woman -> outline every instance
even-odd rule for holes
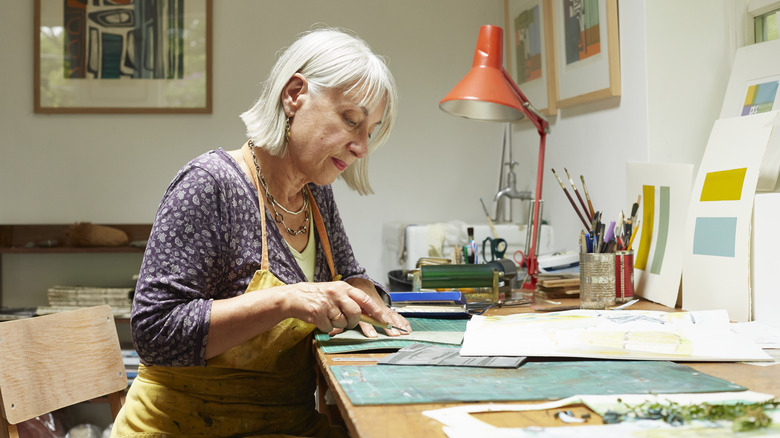
[[[359,39],[339,30],[323,29],[306,33],[281,55],[254,106],[242,115],[249,139],[239,150],[227,152],[221,149],[204,154],[186,165],[171,183],[158,210],[141,269],[131,319],[133,339],[143,364],[115,424],[111,436],[164,436],[197,437],[278,435],[293,436],[342,436],[344,430],[333,428],[314,409],[315,378],[311,342],[313,329],[329,332],[360,326],[365,336],[377,336],[374,327],[359,321],[362,314],[409,331],[409,322],[385,306],[375,284],[356,263],[336,207],[330,185],[340,175],[353,190],[371,193],[366,177],[368,154],[386,140],[395,121],[397,93],[394,81],[384,62]],[[399,336],[399,331],[390,328],[388,335]]]

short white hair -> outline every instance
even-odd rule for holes
[[[357,96],[357,104],[366,108],[371,112],[384,101],[385,105],[382,122],[368,141],[368,153],[366,157],[358,159],[344,170],[341,176],[348,186],[363,195],[373,193],[368,180],[368,156],[386,141],[393,127],[397,113],[398,92],[395,81],[384,59],[372,51],[367,43],[349,31],[330,28],[321,28],[304,33],[280,55],[263,86],[259,97],[252,107],[240,116],[246,125],[248,138],[256,145],[264,148],[273,155],[280,156],[286,152],[285,124],[286,118],[281,97],[282,91],[294,74],[299,73],[306,78],[311,94],[317,94],[329,89],[335,89],[345,94]]]

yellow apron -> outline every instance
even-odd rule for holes
[[[140,366],[138,375],[127,394],[126,401],[112,429],[111,437],[234,437],[273,436],[346,437],[346,432],[341,428],[331,428],[326,417],[315,411],[313,394],[316,386],[315,366],[312,354],[312,333],[316,326],[294,318],[288,318],[266,332],[207,361],[206,367]],[[265,210],[263,198],[258,190],[262,229],[262,254],[261,269],[256,272],[245,293],[249,293],[284,284],[268,270]],[[314,217],[322,247],[328,246],[326,253],[331,271],[335,275],[329,246],[320,214],[309,191]],[[244,147],[244,160],[249,168],[256,188],[260,187],[249,149]]]

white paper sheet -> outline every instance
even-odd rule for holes
[[[635,294],[669,307],[674,307],[677,300],[683,264],[685,224],[689,205],[693,174],[693,165],[684,164],[627,163],[627,205],[632,205],[643,192],[645,186],[651,187],[655,196],[652,224],[645,223],[633,224],[640,227],[632,245],[635,260],[634,273]],[[642,233],[652,229],[652,239],[643,244]],[[644,199],[637,214],[637,220],[642,220],[644,211],[643,203],[649,200]],[[641,268],[636,264],[642,252],[647,255]]]
[[[741,116],[745,105],[747,88],[751,85],[780,79],[780,59],[777,55],[780,50],[780,40],[773,40],[757,44],[749,45],[737,49],[722,107],[720,117],[725,118]],[[772,110],[779,110],[780,95],[777,95]]]
[[[762,193],[756,195],[754,200],[753,227],[751,254],[751,278],[753,297],[753,320],[772,326],[776,330],[780,330],[780,286],[778,274],[778,267],[780,267],[780,193]],[[780,135],[780,128],[773,133]]]
[[[522,356],[604,358],[634,360],[717,361],[772,361],[771,357],[750,339],[736,334],[729,328],[729,315],[722,310],[691,312],[671,312],[632,310],[571,310],[544,314],[521,314],[490,316],[475,315],[468,323],[461,351],[463,356]]]
[[[773,128],[778,119],[778,111],[744,117],[736,117],[716,121],[709,139],[692,192],[686,227],[683,267],[683,294],[682,307],[687,310],[726,309],[734,321],[743,322],[751,320],[751,295],[749,278],[750,264],[750,230],[753,202],[760,164]],[[737,181],[740,185],[732,185],[741,191],[736,196],[723,200],[702,200],[702,194],[709,191],[705,185],[715,173],[744,169],[744,177]],[[708,193],[727,193],[722,184]]]
[[[622,412],[626,409],[624,402],[632,406],[640,405],[644,402],[654,402],[663,403],[674,402],[682,405],[726,403],[740,402],[745,403],[760,403],[773,399],[774,395],[746,391],[738,392],[696,394],[667,394],[663,395],[643,394],[628,394],[601,396],[575,396],[547,403],[533,404],[487,404],[465,405],[426,411],[422,414],[443,423],[443,430],[449,438],[469,438],[487,436],[492,438],[545,437],[571,437],[573,430],[569,427],[558,427],[506,428],[493,426],[478,419],[471,414],[491,412],[518,412],[554,409],[582,403],[600,415],[610,411]],[[719,427],[711,425],[689,424],[682,426],[672,426],[662,421],[641,421],[623,423],[612,425],[592,425],[575,429],[577,437],[593,437],[598,438],[611,437],[646,436],[648,430],[670,431],[675,436],[686,432],[693,436],[699,431],[715,437]],[[723,426],[728,437],[732,434],[731,429]]]
[[[730,324],[731,330],[741,336],[749,338],[762,348],[765,349],[780,349],[780,328],[758,321],[752,321],[754,322],[738,323],[734,323]]]

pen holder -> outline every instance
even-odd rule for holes
[[[580,307],[584,309],[604,309],[627,301],[633,298],[633,251],[620,251],[613,253],[580,253]]]
[[[634,263],[634,256],[633,251],[617,251],[615,255],[616,285],[616,303],[623,303],[631,300],[634,296],[633,269]]]

